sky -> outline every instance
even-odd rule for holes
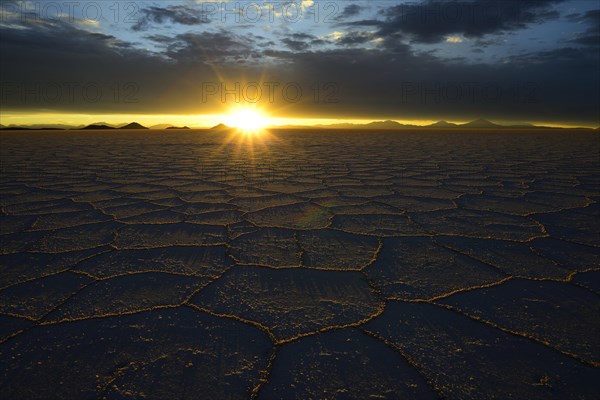
[[[96,122],[121,123],[135,121],[148,125],[163,124],[209,126],[223,121],[237,109],[255,109],[268,116],[273,124],[356,122],[387,119],[421,124],[443,120],[463,122],[483,117],[498,122],[598,127],[600,116],[600,0],[529,0],[311,1],[227,1],[184,0],[169,1],[0,1],[0,123],[20,125],[42,123],[86,124]]]

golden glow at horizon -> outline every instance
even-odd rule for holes
[[[18,126],[36,124],[46,125],[61,124],[76,126],[96,123],[100,121],[116,125],[129,123],[134,121],[148,127],[159,124],[167,124],[175,126],[182,126],[186,125],[192,128],[207,129],[220,123],[224,123],[228,125],[226,121],[236,112],[232,110],[226,114],[196,114],[192,115],[158,114],[86,114],[39,112],[21,112],[0,110],[0,124],[7,126],[12,125]],[[374,117],[369,119],[349,118],[313,118],[294,116],[287,116],[285,112],[278,112],[276,116],[266,116],[262,111],[255,108],[249,108],[263,117],[268,125],[274,127],[282,125],[323,125],[341,123],[365,124],[376,120],[391,119],[382,117]],[[563,123],[532,120],[531,124],[551,127],[566,128],[573,128],[582,127],[594,129],[599,125],[585,122],[577,123]],[[393,119],[401,124],[427,125],[438,121],[436,120],[413,120]],[[464,119],[446,119],[450,122],[457,123],[470,122]],[[511,124],[501,120],[493,120],[493,122]]]
[[[269,124],[269,119],[259,110],[247,107],[233,109],[225,118],[225,125],[232,127],[245,134],[253,135],[262,132]]]

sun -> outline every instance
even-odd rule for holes
[[[266,128],[268,124],[268,118],[258,110],[247,108],[233,110],[226,117],[225,124],[228,126],[233,127],[244,133],[254,134],[260,132]]]

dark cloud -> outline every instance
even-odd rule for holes
[[[324,40],[303,32],[280,34],[276,41],[287,40],[286,47],[265,47],[265,41],[272,38],[250,34],[241,35],[226,31],[194,31],[173,35],[148,35],[147,39],[154,44],[152,53],[107,34],[90,33],[73,23],[37,21],[24,26],[0,25],[0,59],[3,110],[75,112],[79,113],[208,114],[221,111],[226,105],[219,96],[203,100],[204,85],[263,80],[277,83],[280,88],[291,82],[300,86],[305,93],[300,102],[292,102],[277,95],[274,103],[265,105],[271,110],[285,109],[285,116],[319,118],[470,119],[480,117],[503,120],[536,120],[553,122],[596,123],[600,120],[599,78],[600,56],[595,46],[578,46],[500,57],[496,64],[476,64],[460,58],[448,60],[418,51],[404,39],[409,32],[395,31],[381,37],[380,47],[365,49],[355,45],[372,39],[370,32],[344,32],[339,46],[317,50],[316,43]],[[41,91],[37,85],[78,84],[74,102],[64,93],[58,101],[35,97]],[[99,100],[81,99],[81,87],[91,83],[100,87],[105,91]],[[114,86],[123,89],[127,83],[135,83],[135,102],[123,102],[124,92],[115,100]],[[582,31],[593,28],[593,13],[576,16],[582,21]],[[322,89],[315,98],[315,86]]]
[[[163,47],[165,55],[174,60],[184,63],[196,62],[203,63],[223,63],[229,61],[237,61],[247,59],[251,57],[255,54],[254,48],[255,42],[253,36],[247,36],[243,37],[223,31],[217,32],[188,32],[183,34],[179,34],[173,37],[161,35],[151,35],[146,37]]]
[[[346,5],[342,11],[336,18],[338,20],[342,20],[346,19],[351,18],[359,14],[362,9],[362,7],[356,4],[349,4],[351,5]]]
[[[172,6],[162,7],[153,6],[139,10],[141,15],[137,23],[131,27],[135,30],[146,30],[152,23],[157,24],[161,24],[169,22],[185,25],[196,25],[210,22],[206,13],[201,9],[183,5],[170,5]]]
[[[453,0],[449,1],[427,0],[421,3],[409,3],[397,5],[383,10],[382,14],[386,19],[380,25],[380,35],[386,35],[399,32],[410,35],[415,42],[434,43],[443,41],[446,36],[452,34],[459,34],[469,37],[479,38],[485,35],[522,29],[530,25],[558,18],[559,14],[551,6],[564,0]]]
[[[478,38],[474,43],[476,47],[483,48],[491,46],[498,46],[504,44],[506,40],[502,35],[499,35],[494,37],[488,38]]]
[[[302,41],[298,40],[294,40],[289,38],[285,38],[281,40],[286,46],[293,50],[298,51],[302,51],[308,49],[311,45],[307,42]]]
[[[312,40],[311,43],[314,46],[322,46],[329,43],[328,41],[321,39],[314,39],[316,40]]]
[[[566,17],[573,22],[581,23],[590,26],[587,30],[579,34],[571,40],[571,43],[579,44],[583,45],[600,46],[600,10],[592,10],[582,14],[573,14]]]
[[[531,53],[504,59],[495,65],[465,63],[460,57],[452,62],[441,60],[430,54],[417,54],[408,47],[398,46],[393,54],[387,51],[356,49],[338,49],[325,52],[279,53],[272,55],[289,60],[302,82],[335,82],[339,83],[339,103],[310,107],[310,112],[357,118],[402,118],[429,119],[433,118],[466,119],[481,117],[503,120],[526,120],[531,119],[564,122],[599,121],[600,117],[599,78],[596,69],[600,64],[599,56],[591,50],[558,49],[552,52]]]
[[[288,36],[296,40],[313,40],[317,39],[317,37],[313,35],[305,33],[294,33]]]
[[[200,82],[218,80],[210,66],[198,63],[192,68],[140,50],[109,35],[91,33],[72,25],[60,21],[28,23],[22,27],[0,27],[0,68],[2,72],[0,92],[3,111],[13,110],[40,111],[57,111],[83,113],[121,113],[186,112],[190,112],[190,105],[199,103],[201,94]]]
[[[373,33],[369,32],[365,32],[351,31],[341,37],[338,41],[339,44],[347,46],[351,46],[363,44],[370,41],[374,39]]]
[[[310,48],[321,46],[328,43],[326,40],[320,39],[313,35],[304,33],[293,33],[282,39],[281,42],[285,44],[289,48],[295,51],[304,51]]]
[[[350,27],[355,26],[359,27],[366,26],[374,26],[378,27],[383,25],[383,21],[374,19],[369,19],[365,20],[361,20],[348,22],[344,22],[336,24],[338,26],[345,26]]]
[[[504,62],[508,62],[524,66],[528,66],[538,64],[545,64],[553,61],[557,63],[566,62],[577,61],[577,65],[583,66],[597,63],[600,57],[600,53],[583,48],[565,47],[550,50],[537,52],[529,52],[511,56],[504,58]]]

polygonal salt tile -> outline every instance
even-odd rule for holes
[[[39,319],[59,305],[92,281],[90,278],[68,272],[53,275],[8,287],[0,291],[0,312],[2,313],[24,317],[32,319]]]
[[[244,187],[235,187],[227,188],[226,191],[227,193],[236,199],[251,197],[259,197],[263,196],[272,195],[276,193],[265,191],[261,189],[250,187],[242,186]]]
[[[485,188],[486,187],[498,187],[502,184],[499,181],[491,179],[488,177],[472,178],[462,177],[460,178],[449,178],[444,180],[444,186],[450,185],[450,186],[473,187]]]
[[[107,215],[98,210],[88,210],[90,211],[85,211],[62,213],[56,213],[39,215],[36,220],[31,229],[35,231],[43,231],[59,229],[84,225],[86,224],[104,222],[113,220],[112,216]]]
[[[535,191],[536,192],[530,192],[523,196],[524,200],[534,203],[541,204],[553,209],[562,209],[584,207],[591,203],[585,196],[563,193]],[[566,190],[572,191],[572,186],[568,185]]]
[[[223,211],[230,211],[236,209],[235,205],[231,204],[223,203],[190,203],[186,202],[178,206],[172,208],[173,211],[179,212],[188,215],[194,215],[199,214],[216,212]]]
[[[333,214],[396,214],[402,212],[395,207],[386,204],[375,202],[368,203],[357,205],[335,206],[327,208]]]
[[[229,225],[244,221],[243,220],[243,214],[241,211],[231,210],[229,211],[221,211],[198,214],[188,217],[186,221],[190,223],[206,224],[219,225]]]
[[[415,186],[396,186],[394,188],[398,195],[406,197],[421,197],[429,199],[431,198],[438,199],[443,199],[450,200],[455,199],[459,197],[460,193],[439,187]]]
[[[161,210],[159,211],[151,212],[124,218],[120,218],[119,221],[128,224],[172,224],[182,222],[187,218],[184,214],[176,212],[169,210]]]
[[[372,198],[378,196],[383,196],[390,195],[394,193],[390,186],[376,185],[371,185],[362,183],[362,184],[351,186],[331,186],[331,188],[339,192],[343,196],[355,197]]]
[[[106,251],[111,248],[107,247],[96,248],[79,251],[60,253],[20,253],[0,255],[0,288],[12,285],[17,283],[50,275],[68,270],[81,261]]]
[[[416,303],[391,302],[382,315],[366,324],[365,329],[397,347],[404,356],[413,361],[421,373],[437,388],[441,397],[450,399],[521,398],[545,400],[551,398],[593,398],[597,392],[597,382],[600,377],[598,370],[530,340],[505,333],[470,319],[457,313],[430,304]]]
[[[293,194],[301,192],[304,192],[321,188],[321,184],[310,184],[295,182],[291,180],[287,180],[285,181],[272,181],[261,184],[260,188],[265,191],[275,192],[289,194]]]
[[[255,232],[243,235],[236,238],[230,243],[230,251],[233,257],[241,263],[264,265],[275,267],[292,266],[301,266],[301,250],[298,245],[294,232],[290,230],[274,228],[268,228],[266,229],[261,229]]]
[[[194,182],[189,184],[181,185],[177,185],[177,191],[184,193],[189,193],[209,191],[217,190],[226,188],[228,186],[212,182]]]
[[[257,322],[270,329],[278,340],[286,340],[330,327],[357,323],[379,312],[384,304],[377,299],[360,273],[301,269],[277,269],[245,266],[235,267],[217,281],[204,289],[190,301],[195,305],[223,314],[227,314]]]
[[[556,262],[561,266],[571,270],[578,271],[586,270],[592,268],[600,268],[600,253],[598,248],[551,238],[540,238],[531,242],[531,246],[536,252],[545,257]]]
[[[352,215],[335,215],[332,220],[331,228],[338,229],[347,232],[359,234],[373,235],[385,237],[386,236],[402,236],[423,235],[427,234],[423,229],[411,222],[409,218],[405,215],[395,214],[362,214]]]
[[[328,398],[391,399],[403,398],[434,399],[439,398],[419,374],[400,354],[383,343],[353,328],[349,328],[306,337],[292,343],[283,345],[277,353],[268,382],[261,389],[258,399],[291,398],[295,399]]]
[[[436,245],[432,239],[424,237],[384,238],[382,249],[376,261],[365,270],[370,279],[387,297],[406,299],[426,299],[450,293],[459,290],[488,284],[505,279],[506,275],[489,266],[465,256]]]
[[[533,217],[543,225],[552,238],[553,237],[571,241],[587,245],[595,246],[600,248],[600,232],[598,218],[578,212],[577,209],[571,209],[560,212],[534,215]]]
[[[12,254],[26,252],[34,248],[35,248],[37,242],[43,238],[48,232],[25,232],[23,232],[0,235],[0,255]]]
[[[513,215],[522,215],[524,216],[535,213],[554,211],[558,208],[556,207],[547,206],[526,201],[523,197],[517,198],[503,197],[488,195],[483,196],[477,195],[465,195],[455,201],[459,208],[468,209],[497,212]]]
[[[131,200],[136,202],[131,203],[127,200],[124,201],[128,204],[123,204],[115,206],[107,207],[100,207],[104,213],[112,216],[118,219],[124,219],[130,217],[153,212],[165,210],[163,209],[165,208],[148,202],[139,202],[139,200]]]
[[[321,230],[302,231],[297,234],[299,243],[302,250],[303,266],[308,267],[328,269],[347,270],[358,270],[369,264],[373,259],[377,251],[379,243],[377,239],[369,236],[362,236],[339,231],[325,229]]]
[[[305,229],[316,229],[326,227],[329,223],[329,219],[331,215],[325,208],[311,203],[297,203],[299,204],[286,205],[267,208],[262,210],[246,214],[246,219],[259,226],[292,228]]]
[[[576,284],[589,290],[599,295],[600,295],[600,269],[594,271],[582,272],[575,274],[572,279],[572,283]]]
[[[359,197],[351,197],[335,195],[335,196],[318,197],[311,202],[322,206],[328,209],[335,207],[352,206],[356,206],[368,203],[371,200]]]
[[[95,202],[107,200],[115,199],[119,198],[123,196],[123,194],[113,190],[98,190],[94,191],[82,193],[72,196],[71,199],[77,202]]]
[[[233,240],[242,235],[254,232],[256,232],[259,228],[249,222],[244,220],[244,221],[228,225],[227,227],[229,240]]]
[[[166,272],[176,274],[204,277],[209,281],[215,279],[234,263],[227,255],[225,246],[177,246],[175,247],[135,250],[116,250],[91,258],[80,263],[73,270],[80,271],[100,279],[128,274],[144,272]]]
[[[274,195],[267,195],[256,197],[252,197],[236,198],[231,201],[231,204],[236,205],[240,210],[248,212],[256,211],[270,207],[294,204],[304,201],[301,197],[283,194],[278,194]]]
[[[186,308],[158,310],[132,315],[86,320],[49,326],[38,326],[18,336],[0,347],[0,365],[4,378],[0,384],[3,395],[8,398],[88,398],[143,397],[151,399],[178,398],[192,398],[204,393],[216,398],[248,398],[254,385],[259,381],[261,370],[265,368],[271,351],[271,344],[267,335],[256,328],[234,320],[215,317]]]
[[[4,342],[7,339],[25,330],[34,325],[33,321],[24,318],[13,316],[0,315],[0,343]]]
[[[319,204],[318,199],[326,197],[332,197],[338,196],[337,191],[329,188],[322,187],[320,188],[303,192],[299,192],[295,195],[305,198],[311,199],[315,203]]]
[[[412,197],[393,195],[391,196],[387,196],[377,197],[376,200],[381,203],[388,204],[401,210],[408,211],[434,211],[455,208],[455,204],[450,200],[446,199],[426,198]]]
[[[45,236],[35,243],[31,249],[35,251],[44,252],[66,252],[90,249],[111,244],[120,225],[120,224],[111,221],[99,223],[83,225],[50,231],[50,233],[44,232]]]
[[[183,200],[188,202],[221,203],[226,203],[234,198],[228,194],[224,191],[217,190],[215,191],[198,192],[188,193],[184,193],[180,196]]]
[[[84,289],[45,318],[45,322],[54,322],[68,320],[73,320],[110,315],[124,314],[168,306],[173,307],[181,304],[196,291],[208,283],[204,278],[150,272],[149,273],[133,274],[121,276],[96,282]]]
[[[432,233],[446,235],[455,235],[485,238],[505,239],[519,241],[525,241],[544,235],[541,226],[529,218],[485,211],[454,209],[455,210],[436,211],[410,214],[414,221]]]
[[[29,230],[38,217],[34,216],[12,216],[0,214],[0,235],[14,234]]]
[[[531,250],[528,243],[522,243],[492,239],[466,238],[467,237],[450,236],[448,237],[443,236],[434,238],[438,244],[469,256],[483,262],[494,266],[511,276],[516,276],[538,278],[565,279],[570,274],[568,270],[559,266],[551,260],[541,256]]]
[[[163,207],[175,208],[186,204],[185,201],[182,200],[177,197],[168,197],[170,198],[155,199],[150,201],[151,204],[157,205]]]
[[[440,301],[472,316],[529,336],[566,352],[575,354],[587,361],[600,362],[600,344],[597,339],[600,335],[600,324],[597,319],[600,312],[600,302],[597,295],[582,288],[564,283],[547,281],[543,282],[524,280],[513,280],[497,286],[458,294]]]
[[[211,245],[226,243],[226,228],[221,226],[189,224],[190,223],[177,223],[175,224],[145,225],[126,225],[119,230],[117,237],[115,241],[115,246],[120,249],[133,249],[174,246]]]
[[[55,213],[59,213],[81,211],[87,211],[93,209],[89,204],[73,202],[73,200],[62,198],[60,199],[47,201],[41,200],[28,202],[28,201],[17,202],[9,206],[3,207],[4,212],[9,215],[33,215]]]
[[[170,199],[179,195],[178,191],[172,190],[161,190],[157,191],[147,192],[143,192],[132,194],[130,194],[126,197],[144,201],[151,202],[156,202],[165,199]]]
[[[157,185],[153,185],[144,183],[137,183],[135,184],[130,184],[119,186],[116,190],[122,193],[129,194],[133,194],[156,191],[162,189],[162,187]]]

